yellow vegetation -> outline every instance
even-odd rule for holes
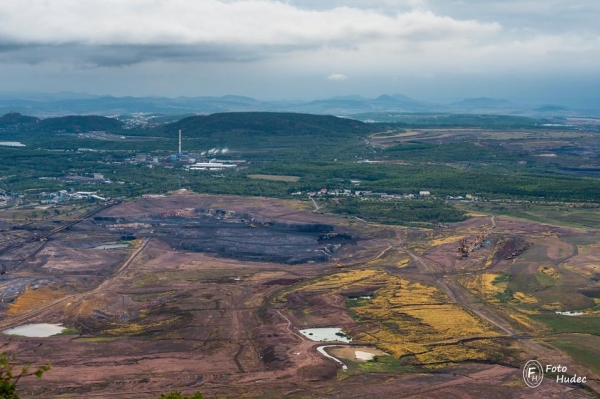
[[[435,287],[413,282],[403,278],[391,275],[381,270],[363,269],[330,275],[302,288],[305,292],[326,290],[332,293],[338,293],[345,289],[363,286],[381,286],[375,293],[374,299],[352,309],[356,316],[367,327],[367,331],[354,336],[355,340],[374,343],[383,350],[398,358],[408,354],[414,354],[420,363],[429,364],[444,362],[460,362],[470,360],[483,360],[490,359],[492,355],[490,351],[458,344],[458,340],[465,338],[499,336],[491,325],[473,315],[451,301],[448,297]],[[435,346],[443,342],[450,345]]]
[[[80,317],[90,317],[95,309],[101,308],[104,303],[97,299],[88,299],[90,300],[85,300],[79,303],[75,303],[69,302],[65,308],[67,314],[72,315],[76,315]]]
[[[574,264],[565,263],[561,264],[561,268],[568,270],[573,272],[587,277],[591,277],[595,275],[598,271],[600,261],[599,259],[598,263],[584,263],[573,265]]]
[[[557,271],[557,270],[549,266],[540,266],[538,269],[538,271],[546,275],[555,279],[559,279],[560,278],[560,274]]]
[[[124,325],[116,323],[112,323],[115,327],[110,329],[104,330],[104,334],[118,336],[142,334],[152,328],[154,328],[171,324],[179,320],[179,317],[175,316],[167,319],[152,323],[141,324],[132,322]]]
[[[45,288],[33,289],[28,289],[11,304],[5,314],[9,316],[20,314],[19,313],[41,307],[61,298],[65,296],[64,292],[44,287]]]
[[[538,300],[536,297],[526,294],[522,292],[516,292],[513,294],[513,298],[517,301],[524,304],[533,304],[538,302]]]
[[[600,243],[596,243],[594,244],[577,246],[577,251],[579,255],[585,255],[600,254]]]
[[[529,317],[513,312],[506,312],[507,315],[512,319],[521,325],[531,330],[535,329],[531,322],[531,320]]]
[[[462,239],[466,237],[462,235],[454,235],[452,236],[440,238],[435,239],[428,242],[431,246],[435,247],[447,244],[454,243],[458,244],[458,242]]]
[[[562,306],[561,303],[557,302],[552,302],[554,303],[549,303],[544,305],[540,307],[540,309],[545,310],[558,311],[562,310]]]
[[[505,292],[507,288],[508,282],[502,282],[494,284],[493,283],[495,279],[502,275],[495,273],[485,273],[483,274],[464,276],[459,279],[459,281],[463,286],[467,288],[474,294],[489,302],[500,302],[496,295],[497,294]]]
[[[483,361],[490,360],[499,349],[499,345],[491,340],[482,340],[477,342],[462,345],[448,346],[441,346],[435,347],[431,350],[422,354],[416,355],[416,358],[419,363],[427,364],[446,363],[455,362],[455,359],[459,359],[478,360]]]

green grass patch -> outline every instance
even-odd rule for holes
[[[361,307],[366,305],[371,299],[361,299],[363,298],[352,299],[348,298],[347,300],[346,298],[346,307],[350,309],[351,308]]]
[[[120,339],[120,337],[83,337],[79,338],[76,338],[72,341],[79,342],[108,342],[115,341]]]
[[[390,373],[410,372],[414,372],[419,370],[416,366],[408,364],[401,359],[397,359],[391,356],[376,356],[374,359],[367,362],[359,365],[359,370],[367,372]]]
[[[550,276],[540,272],[534,274],[535,277],[541,286],[547,287],[554,286],[556,283],[556,279]]]
[[[274,175],[252,174],[253,175],[248,175],[248,178],[252,179],[267,180],[271,181],[292,182],[298,182],[301,178],[297,176],[288,176]]]
[[[327,209],[336,214],[346,215],[363,218],[367,220],[387,224],[408,224],[416,222],[421,222],[427,224],[442,222],[457,222],[467,220],[466,214],[462,211],[445,204],[443,201],[434,199],[426,200],[402,200],[386,201],[376,198],[365,198],[361,199],[353,198],[348,198],[335,203],[332,202],[327,205]]]
[[[513,300],[514,299],[512,291],[507,289],[507,290],[502,293],[497,293],[496,296],[499,301],[503,303],[506,303]]]
[[[510,280],[510,275],[506,273],[503,273],[497,277],[493,280],[491,284],[496,285],[498,285],[504,283],[508,283]]]
[[[81,334],[81,331],[78,329],[70,327],[66,327],[60,334],[57,335],[77,335]]]
[[[582,363],[588,367],[593,372],[598,375],[600,375],[600,337],[587,337],[583,339],[580,337],[573,337],[573,340],[568,339],[560,339],[551,343],[555,346],[565,352],[577,361]]]
[[[542,322],[550,327],[554,332],[561,333],[583,333],[596,335],[600,334],[600,317],[566,316],[545,314],[543,315],[533,315],[529,317]]]

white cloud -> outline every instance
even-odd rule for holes
[[[349,79],[350,78],[346,75],[338,73],[336,73],[328,76],[327,79],[333,81],[344,81]]]
[[[594,69],[600,60],[600,41],[597,32],[573,29],[566,32],[543,32],[533,26],[505,27],[487,16],[484,22],[468,11],[486,4],[503,10],[508,6],[497,0],[478,3],[474,0],[443,2],[455,12],[439,8],[437,13],[429,10],[443,0],[374,0],[370,2],[355,0],[99,0],[0,0],[0,64],[53,64],[81,69],[99,66],[121,66],[163,61],[180,63],[213,62],[223,71],[225,66],[242,63],[240,76],[249,74],[254,65],[256,75],[280,72],[288,76],[311,76],[321,80],[332,71],[341,71],[352,77],[350,84],[357,84],[372,76],[387,78],[400,75],[441,78],[448,72],[478,71],[482,74],[521,70],[538,71],[558,70],[572,72]],[[533,0],[506,0],[525,14],[535,9]],[[342,74],[335,73],[327,79],[342,81]],[[567,0],[552,0],[562,4]]]
[[[42,54],[37,62],[76,53],[83,48],[100,49],[93,62],[102,63],[102,57],[113,58],[120,51],[134,53],[125,64],[154,58],[176,58],[244,60],[262,58],[276,54],[323,48],[340,48],[355,49],[384,41],[400,41],[423,42],[487,36],[499,32],[502,28],[499,24],[449,18],[421,9],[391,14],[380,11],[343,6],[321,10],[306,10],[283,2],[264,0],[221,1],[217,0],[190,1],[186,0],[1,0],[0,5],[0,51],[17,51],[22,54]]]

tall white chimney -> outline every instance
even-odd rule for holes
[[[179,130],[179,141],[178,154],[182,154],[182,132],[183,131]]]

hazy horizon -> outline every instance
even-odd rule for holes
[[[137,0],[117,1],[71,0],[49,3],[42,0],[6,0],[0,7],[3,22],[0,33],[0,75],[11,77],[0,82],[0,92],[84,92],[118,96],[203,96],[242,95],[265,100],[309,100],[348,95],[371,97],[399,93],[422,101],[451,102],[465,98],[482,97],[505,99],[515,102],[590,107],[600,101],[600,29],[594,17],[600,10],[600,4],[591,0],[578,1],[554,0],[546,3],[542,9],[535,1],[507,1],[377,0],[364,4],[355,0],[296,0],[282,1],[260,0],[207,0],[202,2]]]

